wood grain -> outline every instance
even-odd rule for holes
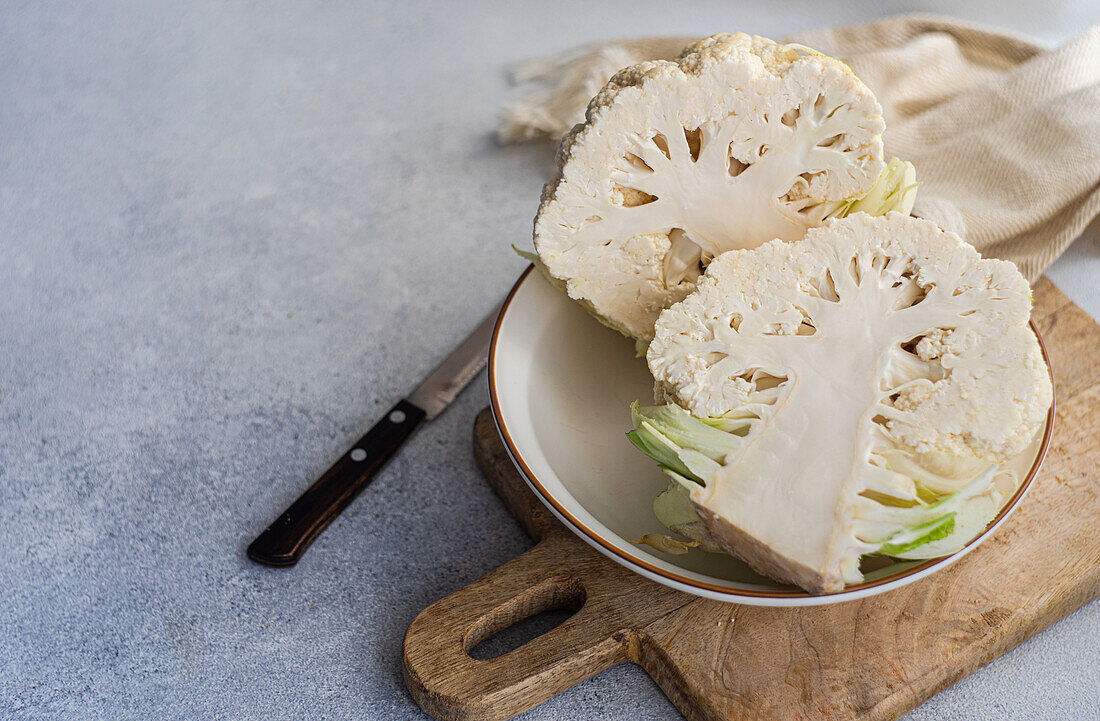
[[[529,552],[427,608],[409,625],[404,644],[404,675],[411,694],[424,711],[444,720],[507,719],[614,665],[628,660],[643,666],[688,720],[821,719],[876,721],[895,718],[1100,594],[1100,478],[1100,328],[1045,278],[1036,284],[1033,319],[1043,336],[1054,368],[1057,409],[1054,436],[1044,465],[1020,508],[981,546],[953,566],[907,586],[867,599],[822,607],[778,609],[727,604],[683,594],[650,581],[610,561],[565,529],[531,493],[510,463],[487,409],[478,417],[474,432],[475,453],[487,479],[519,522],[539,543]],[[493,660],[475,661],[467,653],[482,640],[528,616],[554,607],[580,610],[551,631]]]

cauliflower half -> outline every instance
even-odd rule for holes
[[[709,260],[727,250],[754,247],[774,238],[797,240],[827,218],[856,210],[881,213],[893,208],[909,213],[915,193],[913,166],[896,161],[884,168],[881,136],[884,126],[881,109],[873,94],[843,63],[799,45],[781,45],[762,37],[721,33],[688,47],[677,60],[642,63],[618,72],[588,106],[586,118],[563,139],[557,155],[558,175],[546,185],[534,227],[535,248],[548,273],[565,284],[568,294],[610,326],[643,342],[651,339],[654,323],[660,311],[689,294]]]
[[[634,409],[634,444],[659,461],[675,480],[658,505],[659,516],[674,517],[674,529],[743,559],[760,572],[815,592],[832,592],[862,580],[860,558],[873,553],[904,558],[933,558],[955,552],[984,529],[1019,483],[1001,464],[1024,450],[1039,431],[1052,400],[1052,386],[1036,338],[1029,328],[1030,287],[1011,262],[981,258],[971,246],[931,222],[893,213],[879,218],[860,213],[809,231],[800,243],[772,241],[755,249],[725,253],[712,262],[693,293],[661,314],[647,355],[659,398],[669,405]]]

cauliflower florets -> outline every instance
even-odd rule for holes
[[[754,247],[775,237],[793,241],[872,190],[883,169],[881,108],[870,91],[840,62],[810,50],[742,34],[709,37],[687,48],[678,60],[646,62],[618,72],[590,104],[585,120],[564,138],[558,152],[558,175],[546,185],[534,232],[537,253],[550,274],[566,283],[567,291],[609,325],[646,342],[659,312],[688,294],[708,261],[726,250]],[[901,189],[895,177],[889,194],[888,207],[912,207],[911,166],[907,166],[909,182]]]
[[[643,429],[642,448],[666,452],[661,464],[676,471],[709,533],[760,571],[816,591],[835,591],[860,580],[859,558],[869,551],[904,557],[929,557],[956,551],[984,528],[1015,484],[1006,481],[1000,464],[1023,451],[1039,431],[1052,401],[1052,386],[1037,340],[1028,327],[1031,289],[1011,262],[983,258],[969,245],[931,222],[894,213],[879,218],[860,213],[809,231],[801,242],[772,241],[752,250],[729,251],[712,262],[693,293],[660,315],[647,359],[658,386],[657,394],[692,414],[635,410],[636,427]],[[702,431],[683,432],[663,418],[693,428],[691,417],[737,430],[728,443],[691,447]],[[680,438],[669,457],[665,439]]]

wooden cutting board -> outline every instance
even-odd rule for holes
[[[425,712],[444,720],[509,719],[615,664],[629,661],[642,666],[688,719],[894,719],[1100,594],[1100,327],[1045,278],[1036,284],[1033,318],[1046,343],[1054,371],[1057,407],[1054,435],[1046,460],[1021,506],[992,537],[958,563],[921,581],[868,599],[810,608],[750,607],[702,599],[658,585],[605,558],[563,527],[529,490],[508,459],[487,408],[477,417],[473,447],[482,470],[513,515],[538,544],[530,551],[425,609],[409,626],[404,640],[403,671],[411,695]],[[531,615],[550,609],[577,610],[564,624],[492,660],[474,660],[467,653],[481,641]]]

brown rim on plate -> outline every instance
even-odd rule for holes
[[[983,539],[1017,504],[1032,482],[1046,454],[1052,435],[1055,407],[1054,394],[1044,427],[1042,440],[1034,461],[1016,491],[982,532],[954,554],[924,561],[915,566],[888,577],[852,585],[832,594],[812,594],[800,589],[787,591],[762,591],[732,588],[688,577],[659,567],[625,552],[588,527],[565,508],[541,483],[521,455],[505,423],[498,399],[495,371],[495,359],[500,331],[507,312],[519,288],[535,268],[531,264],[519,277],[504,300],[492,334],[488,365],[488,381],[492,410],[496,425],[511,457],[544,504],[552,508],[592,542],[624,561],[628,566],[639,567],[651,573],[687,586],[732,597],[783,598],[819,598],[823,596],[841,596],[849,592],[880,586],[921,572],[942,563]],[[1053,387],[1054,380],[1051,366],[1044,342],[1033,322],[1028,322],[1036,338]]]

